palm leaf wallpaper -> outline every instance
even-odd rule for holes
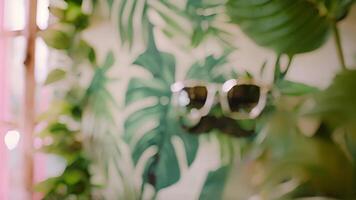
[[[65,68],[55,68],[48,76],[46,84],[54,86],[66,85],[55,89],[54,103],[51,112],[39,118],[48,125],[40,134],[43,138],[50,137],[55,141],[42,150],[66,158],[66,167],[62,174],[39,184],[37,189],[44,194],[44,199],[70,199],[74,196],[78,199],[209,199],[292,199],[312,197],[344,199],[354,199],[356,195],[355,144],[355,102],[352,95],[356,80],[354,70],[345,62],[338,25],[346,18],[353,4],[354,0],[188,0],[184,1],[156,0],[64,0],[65,7],[51,6],[50,10],[56,18],[54,24],[39,34],[49,46],[62,54],[67,62]],[[269,89],[266,106],[258,119],[238,120],[224,116],[220,103],[213,106],[208,116],[202,118],[197,127],[188,129],[181,124],[179,113],[173,103],[171,85],[177,81],[194,80],[217,84],[238,78],[261,80]],[[322,47],[333,36],[336,42],[334,53],[339,56],[341,71],[326,90],[289,79],[294,62],[301,53],[309,53]],[[254,65],[254,69],[241,68],[239,43],[242,32],[258,48],[267,49],[270,59]],[[252,52],[249,58],[253,61],[256,56]],[[85,181],[78,178],[85,177]]]

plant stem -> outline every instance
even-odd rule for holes
[[[284,79],[287,74],[289,70],[293,60],[293,56],[288,56],[289,60],[286,68],[282,74],[281,75],[281,79]]]
[[[336,45],[336,48],[340,64],[341,64],[342,70],[346,70],[347,69],[346,67],[344,55],[341,42],[339,31],[337,26],[336,22],[334,22],[332,27],[333,29],[334,36]]]

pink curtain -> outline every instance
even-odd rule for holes
[[[6,131],[6,127],[4,123],[8,118],[8,105],[9,91],[7,79],[7,72],[5,64],[5,49],[6,49],[5,45],[6,43],[2,33],[3,33],[4,5],[4,1],[0,0],[0,29],[1,33],[0,38],[0,158],[1,162],[0,167],[0,199],[7,199],[8,195],[8,185],[9,177],[8,179],[7,158],[7,150],[4,143],[4,136]]]

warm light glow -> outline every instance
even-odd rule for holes
[[[20,134],[19,131],[15,130],[11,130],[9,131],[5,134],[4,141],[6,146],[9,150],[13,150],[14,149],[18,146],[20,138]]]

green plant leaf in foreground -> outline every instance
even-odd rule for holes
[[[255,195],[263,197],[265,199],[293,199],[305,197],[321,196],[330,198],[343,199],[355,199],[353,178],[354,174],[352,162],[349,161],[340,147],[331,140],[319,137],[307,137],[300,132],[297,127],[297,114],[292,111],[278,110],[269,117],[263,130],[253,146],[247,153],[244,160],[237,165],[237,170],[231,173],[237,173],[239,178],[235,180],[236,188],[236,196],[240,193],[244,197],[240,199],[247,199],[246,195]],[[248,191],[245,190],[247,185]]]
[[[320,116],[322,120],[326,121],[329,125],[335,129],[340,129],[341,127],[344,142],[342,143],[355,163],[356,163],[356,95],[355,91],[356,85],[356,70],[346,70],[336,75],[331,85],[326,90],[321,92],[316,95],[315,100],[316,102],[315,107],[309,114]]]
[[[49,46],[56,49],[61,49],[61,50],[70,48],[71,43],[71,37],[66,33],[62,31],[53,29],[47,29],[47,30],[40,32],[39,36],[40,35],[46,43]]]
[[[356,70],[347,70],[338,74],[334,79],[331,85],[326,90],[321,92],[316,95],[316,107],[310,112],[313,114],[318,114],[324,119],[333,124],[337,126],[354,123],[356,122],[356,95],[355,91],[356,85]]]
[[[301,83],[290,81],[283,79],[278,81],[277,80],[276,87],[280,92],[282,95],[295,96],[299,96],[308,94],[312,94],[318,91],[318,89],[314,87]]]
[[[332,27],[339,17],[340,13],[346,14],[352,3],[345,3],[345,1],[335,0],[330,1],[290,0],[265,0],[261,1],[241,0],[229,0],[227,4],[227,10],[233,22],[239,25],[242,30],[259,45],[273,49],[278,54],[285,54],[292,55],[311,51],[320,47],[326,40]]]
[[[54,83],[61,80],[65,78],[66,74],[66,71],[65,71],[61,69],[55,69],[51,71],[48,75],[44,84],[47,85]]]

